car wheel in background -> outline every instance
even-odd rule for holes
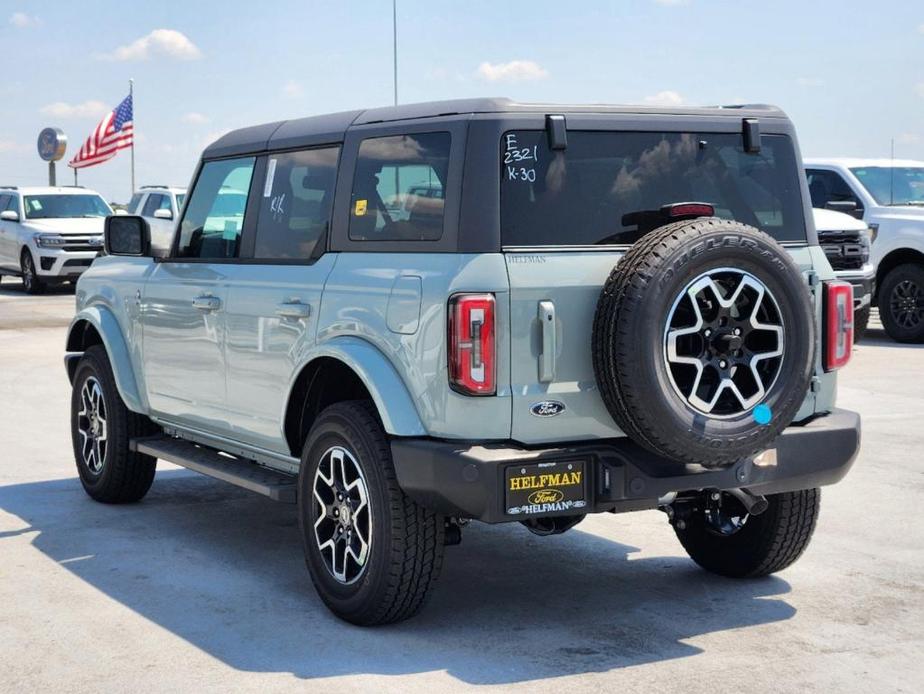
[[[37,275],[34,260],[31,253],[28,249],[24,249],[21,258],[21,265],[23,288],[26,293],[33,295],[43,294],[45,288],[45,284]]]
[[[444,518],[419,506],[403,493],[397,482],[389,442],[373,405],[362,400],[332,404],[318,416],[304,446],[298,485],[299,519],[306,562],[314,585],[322,600],[335,615],[357,625],[376,625],[408,619],[420,609],[441,568],[444,540]]]
[[[748,515],[739,501],[729,494],[723,493],[720,507],[708,507],[695,512],[681,524],[674,525],[677,536],[689,556],[699,565],[710,572],[734,578],[759,577],[780,571],[795,562],[809,544],[816,524],[820,505],[820,490],[816,488],[766,496],[769,507],[759,515]]]
[[[73,450],[81,483],[89,496],[98,501],[108,503],[121,503],[137,501],[144,497],[153,482],[156,466],[156,458],[131,451],[129,443],[132,438],[154,434],[160,429],[146,417],[128,410],[119,394],[106,351],[101,345],[95,345],[88,348],[78,364],[73,381],[71,407],[71,418]]]
[[[906,343],[924,343],[924,266],[908,263],[896,267],[887,274],[878,291],[878,299],[880,319],[888,335],[896,341]]]

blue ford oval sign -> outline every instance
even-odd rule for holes
[[[562,402],[550,400],[535,403],[529,408],[532,415],[539,417],[550,417],[558,415],[565,410],[565,406]]]

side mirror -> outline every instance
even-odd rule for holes
[[[0,220],[6,221],[17,222],[20,220],[18,212],[11,210],[7,210],[0,212]]]
[[[171,220],[173,219],[173,214],[171,210],[165,209],[158,209],[154,211],[153,217],[160,219]]]
[[[853,212],[857,209],[857,203],[852,200],[844,200],[840,201],[828,201],[825,205],[825,209],[836,211],[849,214]]]
[[[107,255],[146,257],[150,255],[150,230],[147,220],[140,216],[130,215],[114,215],[106,217],[104,229],[104,247]]]

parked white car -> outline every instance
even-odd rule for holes
[[[31,294],[41,293],[48,284],[77,279],[80,274],[87,269],[103,247],[104,218],[114,212],[98,193],[81,187],[0,187],[0,275],[22,276],[24,290]]]
[[[151,233],[151,246],[155,253],[164,252],[169,252],[172,243],[177,221],[179,219],[186,193],[186,189],[181,187],[157,185],[147,185],[141,187],[132,197],[127,207],[127,213],[142,216],[148,221]]]
[[[819,242],[838,278],[851,284],[853,288],[854,306],[854,339],[859,340],[865,332],[868,324],[873,297],[876,271],[870,260],[872,234],[867,224],[850,215],[832,210],[815,208],[812,212]]]
[[[871,229],[875,242],[871,247],[871,261],[876,268],[875,298],[883,325],[893,339],[903,342],[924,342],[924,162],[911,160],[871,159],[815,159],[804,161],[813,206],[845,212],[865,222]]]

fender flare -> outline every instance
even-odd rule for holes
[[[381,351],[370,342],[356,337],[343,336],[333,338],[318,345],[310,351],[307,358],[296,372],[289,386],[290,399],[297,378],[305,368],[318,358],[326,357],[338,360],[353,370],[368,390],[374,402],[386,432],[391,435],[405,437],[426,436],[427,432],[421,421],[412,397],[394,366]]]
[[[73,334],[81,323],[86,323],[93,327],[100,336],[110,362],[119,394],[129,410],[138,413],[146,414],[145,402],[138,388],[130,353],[119,324],[114,314],[107,308],[95,305],[83,309],[74,316],[68,329],[66,345],[69,352],[78,351],[70,349]],[[75,354],[69,354],[64,358],[70,375],[71,362],[74,358]]]

